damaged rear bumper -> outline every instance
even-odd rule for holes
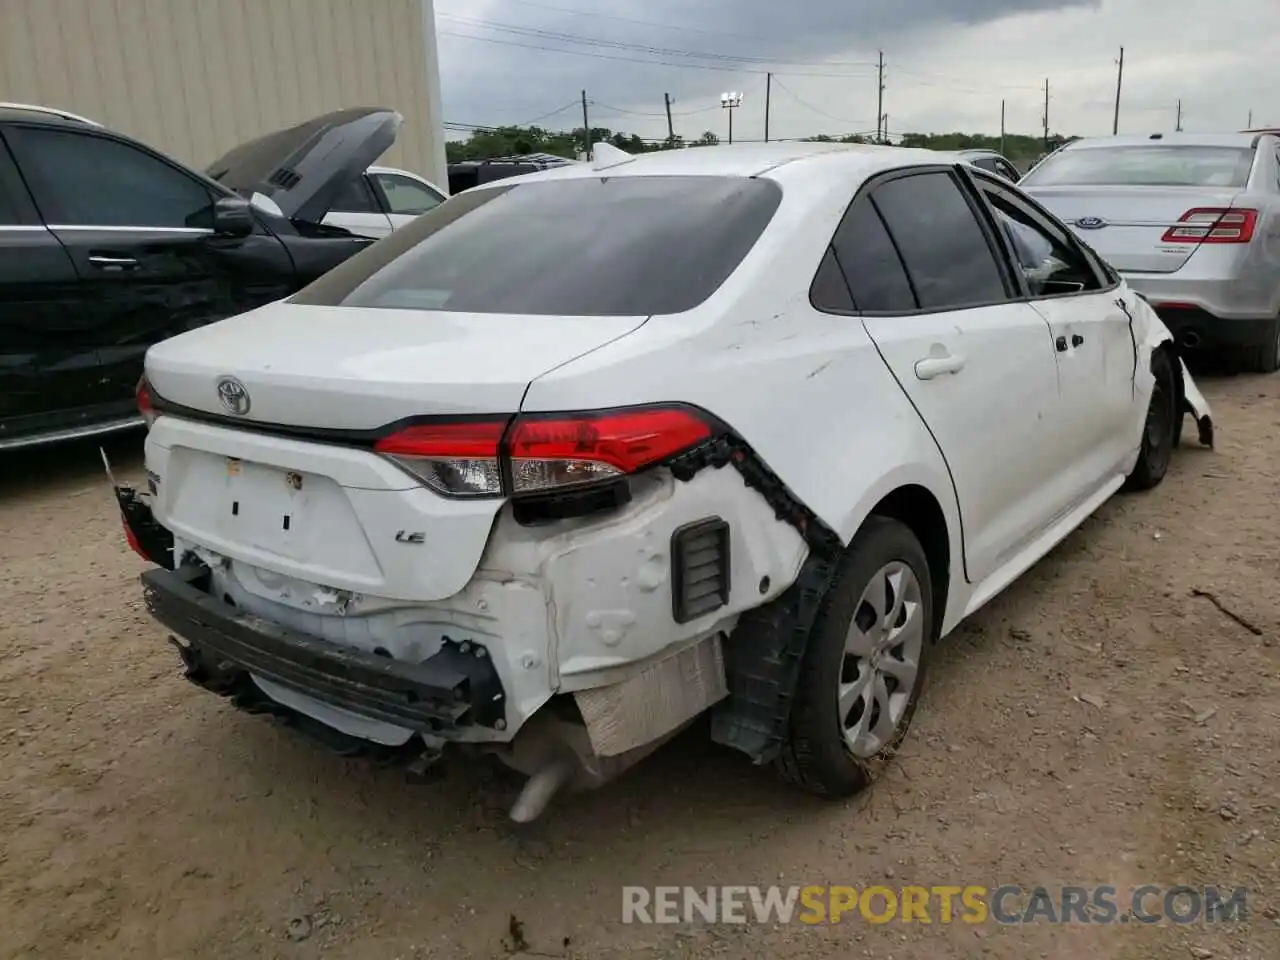
[[[1183,359],[1179,359],[1182,381],[1182,398],[1187,412],[1191,414],[1197,424],[1198,440],[1202,445],[1210,448],[1214,447],[1214,427],[1209,404],[1195,383]]]
[[[223,696],[244,691],[248,678],[260,678],[337,708],[424,734],[444,737],[465,727],[503,728],[504,695],[498,674],[482,646],[446,642],[434,656],[415,664],[348,648],[294,631],[241,610],[204,592],[211,573],[205,565],[188,563],[174,571],[155,569],[142,574],[145,602],[152,616],[182,640],[176,641],[191,681]]]

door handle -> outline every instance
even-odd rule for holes
[[[1058,352],[1066,352],[1068,349],[1068,344],[1065,336],[1058,336],[1055,341],[1055,347]]]
[[[914,368],[917,378],[921,380],[929,380],[945,374],[954,374],[960,371],[964,366],[966,361],[962,355],[948,355],[941,357],[930,357],[917,361]]]
[[[1073,347],[1079,347],[1084,343],[1084,339],[1081,335],[1077,334],[1073,334],[1071,338],[1071,342]]]
[[[139,266],[137,258],[92,254],[87,258],[90,264],[103,269],[129,269]]]

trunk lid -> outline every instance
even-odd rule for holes
[[[1192,242],[1164,243],[1161,238],[1189,210],[1200,207],[1225,208],[1232,206],[1240,191],[1233,189],[1213,191],[1200,187],[1098,186],[1023,186],[1024,190],[1061,219],[1083,240],[1120,272],[1171,273],[1180,269],[1200,245]]]
[[[359,107],[329,113],[238,145],[206,168],[207,175],[248,199],[257,194],[272,201],[286,218],[319,223],[342,185],[360,175],[393,144],[404,118],[396,111],[381,107]]]
[[[163,341],[147,353],[147,377],[159,398],[194,410],[228,417],[226,424],[162,415],[148,434],[147,466],[158,478],[157,518],[178,537],[229,558],[240,579],[280,575],[318,586],[314,596],[292,598],[306,610],[331,613],[345,608],[331,591],[425,603],[454,595],[466,585],[479,563],[502,499],[450,499],[437,494],[365,443],[326,442],[241,428],[256,424],[364,432],[413,416],[517,413],[529,383],[547,371],[624,336],[644,323],[645,317],[560,318],[307,306],[282,302]],[[219,392],[219,381],[229,377],[240,383],[243,412],[237,415]]]
[[[414,310],[352,308],[299,305],[283,301],[185,333],[151,347],[146,358],[147,377],[164,400],[210,414],[233,415],[246,424],[272,424],[322,429],[371,430],[410,416],[516,413],[528,384],[547,371],[594,350],[640,326],[645,317],[535,317]],[[245,391],[243,414],[232,409],[218,391],[219,379],[233,377]]]

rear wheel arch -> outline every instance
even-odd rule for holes
[[[941,504],[929,489],[919,484],[909,484],[898,488],[882,498],[872,509],[870,515],[898,521],[910,529],[920,543],[928,562],[936,615],[931,640],[937,641],[947,603],[951,578],[952,550],[950,530]]]

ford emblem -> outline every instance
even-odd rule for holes
[[[1107,226],[1107,222],[1101,218],[1093,216],[1085,216],[1074,221],[1074,225],[1082,229],[1092,230],[1102,228]]]
[[[243,383],[234,377],[225,376],[218,379],[216,386],[216,391],[222,406],[233,415],[244,416],[249,412],[251,403],[249,394]]]

